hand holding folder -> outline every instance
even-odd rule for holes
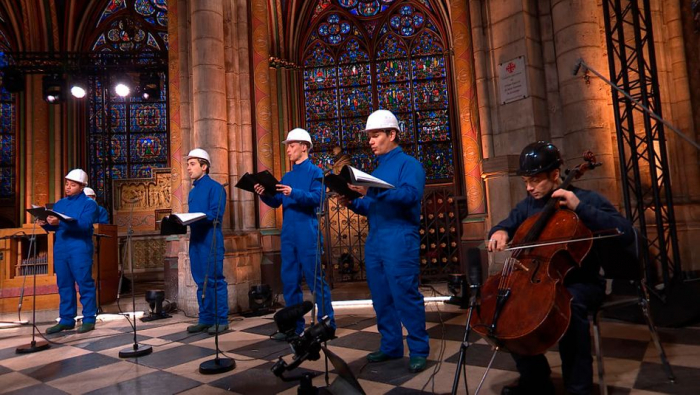
[[[265,195],[273,196],[277,193],[276,189],[276,185],[280,183],[269,171],[266,170],[258,173],[252,174],[246,172],[239,180],[234,187],[255,193],[254,185],[261,184],[265,189]]]
[[[349,188],[348,184],[367,187],[372,187],[386,189],[392,189],[394,186],[378,178],[364,172],[349,165],[344,165],[339,175],[333,174],[326,175],[326,184],[330,190],[346,197],[351,200],[362,197],[362,194]]]
[[[31,214],[38,219],[43,221],[47,221],[47,216],[53,216],[59,218],[59,220],[68,221],[74,221],[74,218],[58,212],[52,210],[46,207],[32,205],[32,208],[26,209],[27,212]]]

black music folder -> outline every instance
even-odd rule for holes
[[[68,221],[74,221],[74,218],[58,212],[52,210],[46,207],[32,205],[32,207],[25,210],[40,220],[46,221],[48,216],[53,216],[57,217],[61,220]],[[50,206],[53,207],[53,204]]]
[[[339,175],[333,174],[326,174],[326,184],[330,190],[346,197],[352,200],[363,196],[358,192],[354,191],[348,187],[348,183],[353,185],[386,189],[392,189],[394,186],[380,179],[370,175],[360,170],[348,165],[344,165]]]
[[[264,170],[264,171],[252,174],[246,172],[239,180],[234,187],[255,193],[254,185],[261,184],[265,189],[265,194],[269,196],[274,196],[277,192],[276,185],[280,183],[268,170]]]

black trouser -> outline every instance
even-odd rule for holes
[[[590,325],[588,318],[588,313],[598,308],[604,297],[604,283],[577,283],[568,285],[566,289],[573,295],[571,321],[567,331],[559,342],[559,348],[562,364],[562,372],[566,390],[572,394],[591,394],[593,386],[593,373],[591,348]],[[521,377],[519,384],[527,386],[536,386],[540,383],[549,379],[551,371],[545,355],[526,356],[512,354]]]

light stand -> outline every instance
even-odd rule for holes
[[[32,339],[30,344],[20,346],[16,348],[16,353],[23,354],[32,353],[45,350],[51,347],[47,341],[37,341],[35,337],[36,333],[36,279],[37,271],[36,260],[37,256],[36,235],[36,227],[38,218],[35,218],[32,233],[29,237],[28,255],[30,256],[29,261],[34,263],[33,267],[33,293],[32,298],[33,302],[32,317]],[[21,311],[21,302],[19,308]]]
[[[214,269],[214,288],[215,342],[216,355],[215,359],[202,362],[199,367],[200,374],[218,374],[228,372],[236,368],[235,360],[231,358],[220,358],[219,340],[219,329],[218,304],[218,299],[216,281],[217,264],[215,262]],[[216,260],[216,238],[217,227],[220,223],[219,219],[224,192],[228,183],[222,184],[222,189],[219,195],[219,199],[216,216],[212,223],[212,241],[209,255],[207,258],[207,270],[204,282],[202,296],[202,304],[206,296],[206,288],[208,283],[209,269],[212,259],[212,254],[214,254],[214,260]]]
[[[131,291],[133,318],[133,337],[134,341],[133,346],[119,351],[119,358],[135,358],[151,354],[153,350],[150,345],[141,345],[137,343],[137,324],[135,302],[135,281],[133,267],[133,255],[132,238],[133,232],[132,221],[134,205],[138,199],[131,202],[131,209],[128,224],[127,238],[126,242],[127,258],[130,266],[131,282]]]

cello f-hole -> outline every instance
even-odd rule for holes
[[[534,284],[537,284],[541,282],[537,275],[539,271],[541,264],[542,263],[538,260],[534,260],[532,261],[535,265],[535,267],[531,277],[530,282]]]

